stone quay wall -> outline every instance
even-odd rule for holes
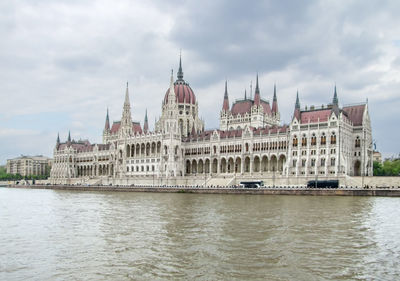
[[[161,187],[127,186],[82,186],[60,185],[29,185],[27,186],[13,185],[9,187],[18,188],[41,189],[64,190],[84,191],[121,192],[147,192],[170,193],[186,193],[209,194],[242,194],[265,195],[297,195],[320,196],[372,196],[395,197],[400,197],[400,188],[392,189],[388,188],[384,189],[313,189],[269,188],[254,189],[244,188],[220,188],[174,187]]]

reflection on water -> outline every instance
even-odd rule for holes
[[[0,188],[0,280],[67,280],[154,280],[161,279],[234,280],[253,279],[266,280],[383,279],[392,280],[400,277],[400,269],[397,264],[400,259],[400,214],[398,198],[340,197],[181,194],[155,193],[112,193],[16,189]]]

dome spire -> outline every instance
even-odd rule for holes
[[[60,142],[59,132],[57,135],[57,144],[61,143]]]
[[[178,80],[182,81],[183,80],[183,76],[182,63],[181,55],[181,51],[180,51],[179,66],[178,73],[177,71],[177,76]]]

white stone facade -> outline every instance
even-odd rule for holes
[[[69,137],[67,142],[61,143],[58,138],[54,153],[54,163],[51,172],[51,182],[56,183],[69,183],[73,182],[92,183],[134,183],[142,179],[161,181],[176,179],[188,180],[204,177],[204,183],[211,183],[213,178],[234,178],[238,177],[267,178],[319,177],[326,178],[364,175],[372,177],[372,134],[367,103],[339,107],[335,86],[333,102],[325,107],[301,110],[298,96],[295,107],[294,116],[290,124],[280,125],[280,117],[275,86],[272,109],[267,101],[261,99],[257,80],[256,92],[254,98],[235,101],[230,109],[226,87],[223,106],[220,115],[220,130],[204,130],[204,123],[198,116],[198,104],[193,92],[189,86],[183,79],[183,73],[180,65],[178,79],[174,82],[172,76],[169,89],[164,97],[161,117],[157,121],[153,132],[148,131],[147,114],[143,130],[139,123],[132,122],[128,86],[126,92],[121,121],[115,122],[110,127],[108,111],[102,144],[91,144],[87,141],[74,141]]]

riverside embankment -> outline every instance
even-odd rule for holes
[[[68,185],[11,185],[8,187],[17,188],[40,189],[67,190],[84,191],[97,191],[120,192],[147,192],[170,193],[188,193],[211,194],[243,194],[266,195],[296,195],[319,196],[373,196],[396,197],[400,197],[400,189],[393,189],[389,188],[375,189],[344,188],[334,189],[312,189],[301,187],[270,187],[254,189],[245,188],[219,187],[198,187],[156,186],[158,187],[150,186],[90,186]]]

